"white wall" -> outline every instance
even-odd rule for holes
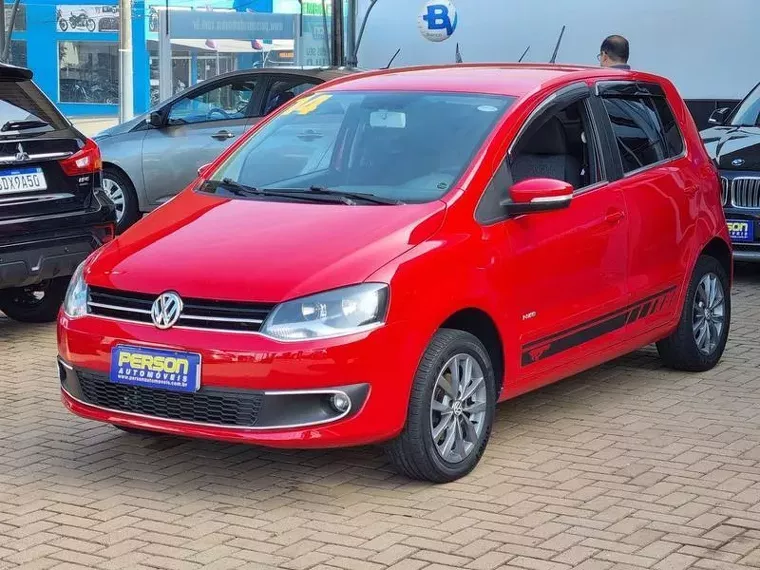
[[[359,54],[360,67],[372,68],[385,66],[398,48],[402,50],[393,66],[422,64],[453,63],[457,41],[465,62],[516,61],[529,43],[531,48],[524,62],[548,62],[563,24],[567,26],[557,62],[598,65],[596,58],[603,37],[615,33],[624,35],[631,43],[631,66],[661,74],[673,80],[684,98],[742,98],[760,79],[760,0],[541,0],[452,0],[459,15],[458,28],[451,38],[441,43],[432,43],[423,38],[417,28],[417,17],[424,5],[424,0],[379,0],[369,19]],[[359,0],[359,26],[370,0]]]

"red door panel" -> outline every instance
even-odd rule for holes
[[[686,178],[688,169],[676,166],[680,160],[629,177],[620,181],[624,193],[628,211],[630,239],[628,257],[629,288],[632,300],[637,301],[654,298],[659,300],[632,321],[628,333],[632,337],[671,323],[678,317],[679,308],[674,301],[687,273],[692,253],[691,245],[696,229],[694,194],[690,190],[695,182]]]
[[[629,303],[626,279],[628,247],[627,219],[623,195],[617,185],[610,184],[577,194],[568,209],[550,213],[521,216],[505,223],[513,257],[507,272],[517,297],[512,300],[518,308],[516,317],[521,349],[520,359],[521,381],[541,383],[541,379],[552,369],[580,359],[594,352],[609,350],[621,341],[626,320],[624,312]]]

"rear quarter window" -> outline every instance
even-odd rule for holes
[[[684,143],[682,135],[670,106],[665,98],[648,96],[631,96],[619,97],[604,97],[603,102],[609,116],[620,154],[624,172],[628,173],[680,156],[684,150]]]
[[[66,129],[68,126],[65,120],[49,100],[31,80],[10,80],[0,80],[0,136],[10,135],[19,132],[30,134]],[[12,124],[27,121],[38,121],[46,125],[33,128],[25,128],[21,130],[10,128]]]

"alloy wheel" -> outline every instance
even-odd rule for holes
[[[125,200],[124,191],[117,182],[107,176],[103,176],[102,181],[102,188],[113,202],[116,207],[117,223],[120,222],[124,215],[125,205]]]
[[[696,289],[693,306],[693,331],[696,344],[701,353],[709,356],[716,350],[720,343],[725,325],[725,296],[722,284],[717,275],[713,273],[707,273],[701,279]]]
[[[487,404],[487,393],[485,376],[481,367],[473,357],[467,354],[457,354],[444,365],[438,376],[432,394],[430,412],[430,425],[434,444],[442,459],[450,463],[461,463],[477,448],[485,427]]]

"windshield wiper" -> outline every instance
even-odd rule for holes
[[[0,132],[15,131],[26,130],[51,126],[47,122],[39,120],[22,120],[20,121],[8,121],[0,128]]]
[[[380,205],[400,205],[404,203],[402,201],[381,197],[370,193],[360,193],[335,190],[319,186],[311,186],[308,190],[309,193],[337,196],[343,196],[353,200],[357,200]]]
[[[328,201],[335,202],[335,198],[325,198],[311,194],[300,190],[284,189],[262,189],[252,186],[242,184],[229,178],[224,178],[217,184],[224,187],[236,195],[241,196],[258,196],[275,197],[306,201],[323,203]],[[354,202],[345,197],[339,197],[339,202],[348,205],[354,205]]]

